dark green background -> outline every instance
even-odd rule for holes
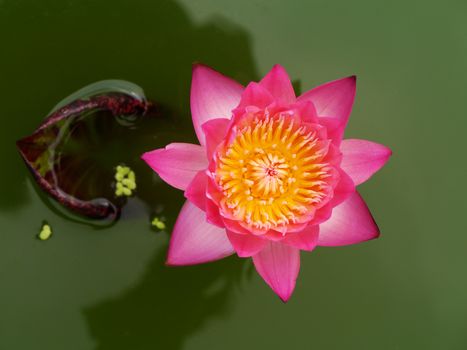
[[[0,0],[0,349],[370,349],[467,349],[467,238],[465,224],[467,53],[467,3],[463,1],[276,1],[39,0]],[[15,140],[31,133],[54,105],[70,93],[94,81],[111,78],[128,80],[143,86],[148,97],[167,105],[187,127],[189,123],[189,88],[192,61],[204,62],[244,83],[261,78],[275,63],[283,64],[303,91],[323,82],[352,74],[358,75],[357,99],[346,136],[377,141],[392,147],[394,154],[387,167],[360,188],[382,231],[381,239],[354,246],[318,249],[302,256],[302,268],[296,290],[288,304],[283,304],[252,270],[250,261],[242,261],[234,257],[212,264],[182,268],[168,268],[163,265],[168,239],[167,233],[154,234],[149,225],[150,206],[142,201],[140,214],[127,215],[110,229],[100,230],[67,220],[44,203],[45,197],[37,190],[15,148]],[[154,180],[155,186],[147,190],[172,224],[183,199],[182,194]],[[52,224],[55,234],[48,242],[34,239],[44,218]],[[139,176],[151,176],[149,168],[142,167]],[[185,133],[179,140],[191,139],[194,133]],[[157,141],[147,149],[160,146]]]

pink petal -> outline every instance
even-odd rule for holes
[[[342,154],[339,148],[332,143],[328,146],[328,150],[324,159],[324,161],[335,166],[340,166],[342,159]]]
[[[350,176],[343,171],[339,169],[339,181],[337,185],[334,189],[334,193],[331,202],[333,206],[337,206],[346,200],[356,191],[355,186]]]
[[[329,139],[331,139],[333,143],[337,146],[339,146],[342,141],[342,140],[344,133],[346,124],[341,121],[340,119],[332,117],[320,117],[319,119],[319,123],[324,126],[326,127],[328,140]]]
[[[314,225],[306,227],[304,230],[296,233],[288,233],[282,241],[283,243],[297,248],[303,250],[312,251],[316,246],[318,242],[319,234],[319,225]]]
[[[239,234],[251,234],[250,230],[249,230],[241,225],[238,221],[229,219],[224,216],[223,217],[221,212],[221,214],[223,223],[228,230]]]
[[[294,103],[296,99],[295,95],[294,90],[289,77],[285,69],[281,66],[277,64],[271,70],[260,82],[259,84],[270,92],[274,98],[285,104],[289,104]]]
[[[283,241],[285,237],[283,233],[275,230],[269,230],[261,236],[261,237],[274,242],[279,242]]]
[[[384,165],[388,160],[392,153],[392,151],[386,146],[365,140],[349,139],[343,141],[340,148],[343,154],[343,157],[341,165],[342,169],[350,176],[356,185],[363,183],[384,166]]]
[[[243,90],[243,86],[231,79],[204,65],[196,64],[193,67],[190,103],[194,128],[200,142],[203,146],[205,143],[204,133],[202,131],[202,125],[210,119],[219,118],[231,118],[232,110],[238,105]]]
[[[192,203],[205,212],[206,202],[206,190],[208,178],[205,171],[199,171],[190,183],[185,191],[184,196]]]
[[[240,102],[238,109],[242,109],[249,106],[254,106],[263,109],[270,105],[274,100],[274,98],[270,92],[265,88],[258,83],[252,82],[251,81],[245,89],[242,94]]]
[[[317,210],[313,219],[309,224],[318,225],[328,220],[331,216],[332,215],[333,203],[329,202],[327,204],[322,207],[318,210]]]
[[[319,123],[319,119],[314,105],[311,101],[302,101],[304,102],[294,104],[296,109],[297,109],[299,115],[300,115],[302,122],[317,124]]]
[[[217,119],[212,119],[203,124],[202,127],[205,136],[206,142],[206,147],[207,155],[208,159],[211,159],[213,154],[218,146],[224,139],[226,135],[229,124],[229,119],[223,118],[215,118]]]
[[[178,189],[185,190],[198,171],[207,168],[208,163],[204,148],[198,145],[183,143],[172,143],[163,148],[144,153],[141,158],[167,183]]]
[[[261,251],[268,242],[267,240],[262,239],[250,234],[240,234],[229,231],[227,231],[227,235],[232,245],[237,253],[239,257],[249,257],[256,254]]]
[[[215,162],[211,162],[210,166],[214,169],[212,169],[207,170],[208,179],[207,188],[207,189],[206,193],[207,197],[217,204],[221,202],[224,197],[224,195],[214,179],[213,179],[215,176],[213,172],[215,172],[216,164],[213,163]]]
[[[314,103],[319,116],[333,117],[341,120],[344,126],[345,126],[351,112],[355,96],[356,86],[356,76],[352,76],[342,79],[333,81],[319,86],[301,95],[297,100],[300,101],[309,100]]]
[[[182,208],[177,220],[171,237],[167,261],[167,265],[192,265],[217,260],[233,254],[234,250],[227,237],[225,230],[217,227],[206,222],[206,214],[192,203],[187,200]]]
[[[217,205],[210,199],[206,199],[206,212],[207,222],[208,222],[219,227],[224,228],[225,226],[224,222],[219,212],[219,209]]]
[[[284,302],[288,300],[294,290],[300,267],[300,258],[299,249],[276,242],[268,242],[264,249],[259,253],[253,256],[253,261],[257,271],[265,281]]]
[[[376,238],[379,236],[379,230],[367,206],[361,196],[355,191],[345,202],[334,208],[330,219],[322,224],[320,226],[318,245],[323,246],[339,246],[353,244]]]

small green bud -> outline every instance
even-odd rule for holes
[[[123,166],[120,172],[123,176],[124,176],[130,173],[131,169],[130,168],[125,166],[124,168]]]
[[[155,217],[152,221],[151,223],[152,225],[160,230],[164,230],[166,227],[165,223],[161,220],[159,218]]]
[[[130,196],[132,195],[132,191],[128,188],[124,187],[123,186],[122,191],[125,196]]]
[[[136,184],[134,180],[128,179],[123,179],[122,182],[122,184],[131,190],[137,189],[136,188]]]
[[[43,241],[47,240],[51,237],[52,233],[51,227],[47,224],[44,224],[41,229],[40,233],[38,234],[38,238]]]

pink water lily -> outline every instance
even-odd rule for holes
[[[240,257],[251,257],[258,273],[283,301],[287,301],[293,292],[300,267],[300,250],[311,251],[317,246],[339,246],[353,244],[379,237],[379,231],[366,204],[355,188],[382,167],[391,155],[390,148],[366,140],[342,139],[355,97],[356,80],[354,76],[330,82],[312,89],[297,97],[285,69],[278,64],[258,83],[252,82],[245,87],[204,65],[194,65],[191,92],[191,109],[194,128],[201,145],[173,143],[164,148],[145,153],[142,157],[161,178],[169,184],[184,191],[187,200],[181,210],[172,234],[167,261],[168,265],[189,265],[217,260],[235,253]]]

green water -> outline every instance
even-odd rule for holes
[[[465,233],[466,123],[465,111],[467,70],[467,3],[460,1],[345,1],[192,1],[0,0],[0,162],[0,349],[188,349],[465,349],[467,345],[467,237]],[[31,133],[58,101],[85,85],[104,79],[125,79],[144,87],[147,97],[164,105],[175,117],[173,132],[164,138],[194,141],[189,118],[189,94],[191,62],[204,62],[244,83],[262,77],[275,62],[285,65],[296,85],[304,91],[319,83],[353,74],[358,75],[358,94],[346,136],[374,140],[390,146],[395,153],[387,167],[360,188],[382,231],[381,239],[343,248],[321,248],[302,256],[302,268],[294,296],[284,305],[252,269],[251,262],[233,257],[207,265],[178,268],[164,267],[169,234],[151,231],[149,217],[156,212],[166,217],[170,229],[183,200],[182,193],[159,182],[144,165],[138,165],[138,153],[127,159],[149,186],[139,199],[133,199],[119,222],[105,230],[72,220],[52,206],[33,182],[15,147],[16,140]],[[35,238],[44,219],[51,224],[55,234],[45,243]],[[137,146],[152,149],[167,140],[156,135],[150,144]],[[116,151],[127,148],[117,140],[109,145]]]

